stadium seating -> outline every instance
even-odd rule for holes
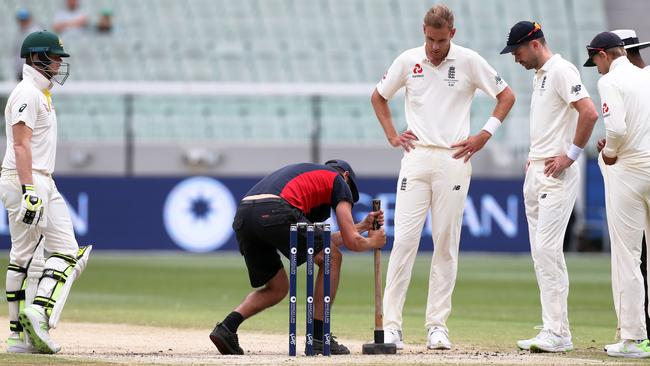
[[[97,0],[80,2],[94,23],[101,8],[110,7],[114,10],[115,32],[110,35],[98,35],[91,29],[81,36],[64,38],[65,46],[73,56],[70,81],[195,81],[261,83],[375,83],[399,53],[423,43],[421,26],[423,15],[434,2],[423,0],[142,0],[135,1]],[[498,139],[507,140],[519,148],[528,144],[528,110],[532,74],[514,63],[512,57],[499,54],[511,25],[521,19],[535,19],[543,25],[551,48],[576,64],[584,59],[583,47],[593,35],[606,28],[603,0],[574,0],[518,1],[516,7],[508,0],[452,0],[444,2],[454,10],[458,29],[455,41],[479,52],[497,69],[516,92],[518,101],[505,129],[499,132]],[[135,99],[133,119],[136,137],[142,140],[209,139],[249,140],[254,139],[288,141],[307,139],[313,124],[310,97],[260,97],[163,97],[143,96]],[[58,96],[57,101],[63,139],[83,138],[99,141],[124,138],[124,109],[123,96]],[[324,139],[332,142],[361,141],[383,143],[384,137],[369,104],[369,96],[324,98],[321,106]],[[28,6],[36,22],[50,28],[53,15],[64,2],[52,0],[2,0],[0,4],[0,47],[4,50],[14,49],[16,27],[13,17],[19,6]],[[473,107],[472,130],[480,128],[495,103],[488,98],[479,98]],[[0,55],[0,80],[7,81],[13,78],[13,55],[3,51]],[[401,97],[391,104],[399,127],[405,126]],[[582,72],[589,92],[596,96],[596,73]]]

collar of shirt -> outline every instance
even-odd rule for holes
[[[554,54],[553,56],[549,58],[546,62],[538,71],[539,72],[548,72],[553,66],[555,64],[562,58],[559,54]]]
[[[29,65],[25,64],[23,67],[23,79],[29,81],[39,89],[45,93],[46,90],[49,95],[49,89],[52,89],[53,83],[33,67]]]
[[[448,60],[455,60],[457,57],[458,51],[457,47],[454,43],[450,41],[450,47],[446,57],[442,61],[439,66],[435,66],[428,58],[426,52],[426,43],[424,44],[422,49],[424,54],[422,62],[430,65],[434,67],[438,67]]]
[[[609,71],[611,72],[613,70],[621,65],[630,63],[626,56],[620,56],[611,63]]]

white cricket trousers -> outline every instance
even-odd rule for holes
[[[404,153],[402,160],[396,193],[394,241],[388,264],[386,284],[383,302],[384,316],[384,327],[398,330],[402,329],[402,313],[414,262],[416,257],[424,223],[429,209],[432,216],[432,236],[434,247],[430,271],[425,324],[426,328],[437,326],[446,328],[446,321],[451,311],[451,298],[456,278],[460,237],[464,206],[469,186],[471,173],[471,164],[459,159],[452,159],[453,150],[448,149],[417,146],[413,151]]]
[[[606,166],[600,155],[598,161],[604,180],[606,204],[606,215],[611,244],[611,267],[613,299],[617,316],[621,339],[641,340],[647,338],[645,319],[644,288],[644,282],[640,268],[640,260],[643,232],[650,232],[648,210],[650,210],[650,159],[619,159],[614,165]]]
[[[0,175],[0,198],[8,213],[8,221],[11,239],[10,263],[25,268],[31,258],[39,238],[43,234],[44,250],[48,253],[57,253],[77,257],[78,245],[74,235],[72,223],[67,205],[59,192],[51,175],[33,171],[33,179],[36,192],[43,201],[45,216],[43,224],[29,226],[16,220],[20,210],[22,197],[22,189],[16,170],[3,169]]]
[[[525,207],[528,224],[531,253],[540,293],[543,327],[562,337],[571,337],[569,326],[567,301],[569,290],[569,280],[563,250],[564,236],[576,199],[579,186],[579,165],[575,163],[568,167],[558,178],[548,177],[544,174],[544,159],[531,161],[526,173],[523,190]]]

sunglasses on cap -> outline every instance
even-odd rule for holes
[[[541,26],[539,23],[535,22],[533,23],[534,27],[532,30],[522,37],[515,42],[513,43],[516,44],[517,44],[521,42],[528,37],[532,36],[532,35],[541,30]]]

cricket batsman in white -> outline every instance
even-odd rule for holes
[[[61,347],[49,336],[49,329],[56,327],[72,285],[85,268],[92,246],[78,247],[68,209],[52,177],[55,163],[57,134],[57,119],[50,91],[53,85],[52,80],[62,85],[68,77],[68,64],[61,59],[70,56],[64,51],[62,40],[55,34],[48,31],[38,31],[28,35],[23,42],[20,57],[27,59],[23,69],[23,79],[9,96],[5,111],[7,145],[0,175],[0,198],[8,213],[11,242],[10,259],[6,279],[6,289],[9,311],[10,332],[7,341],[7,353],[57,353]]]

